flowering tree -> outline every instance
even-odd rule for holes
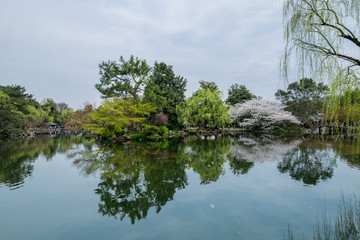
[[[300,122],[289,112],[283,110],[284,107],[277,103],[258,99],[254,99],[241,104],[236,104],[229,109],[229,114],[233,122],[239,122],[240,125],[248,126],[253,129],[270,129],[275,127],[284,126],[291,124],[300,124]]]

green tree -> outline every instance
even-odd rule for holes
[[[40,111],[40,107],[39,103],[35,100],[31,94],[27,94],[25,88],[21,86],[17,85],[12,85],[10,86],[0,86],[0,134],[5,135],[11,134],[16,128],[22,128],[30,121],[34,118],[40,114],[34,114],[37,113]]]
[[[215,82],[210,82],[202,80],[200,82],[199,80],[200,86],[200,88],[206,90],[215,91],[219,91],[218,87]]]
[[[312,76],[316,79],[328,79],[330,82],[330,97],[328,103],[328,114],[331,118],[336,117],[340,105],[339,98],[346,92],[351,92],[355,94],[354,90],[359,89],[360,83],[359,79],[360,73],[360,58],[359,54],[360,44],[359,38],[360,26],[360,1],[356,0],[286,0],[283,7],[284,19],[284,25],[285,51],[282,63],[284,77],[287,78],[291,64],[289,59],[296,59],[297,66],[301,77],[306,76]],[[347,114],[349,120],[360,120],[350,113]]]
[[[185,122],[192,123],[201,127],[203,127],[207,124],[211,124],[221,126],[221,127],[230,122],[230,118],[228,113],[229,107],[222,101],[221,97],[221,93],[218,91],[212,91],[208,89],[200,89],[194,93],[192,97],[186,100],[185,104],[181,105],[177,107],[177,111],[179,116],[179,122]]]
[[[168,118],[167,122],[167,126],[171,129],[175,129],[179,127],[178,116],[176,110],[176,106],[184,102],[187,80],[179,76],[175,76],[172,67],[163,63],[159,63],[155,62],[154,70],[146,87],[144,95],[144,100],[151,103],[157,105],[158,111],[162,111]]]
[[[60,121],[60,113],[58,110],[56,102],[51,98],[46,98],[41,101],[42,110],[43,109],[47,114],[46,121],[51,122],[59,123]]]
[[[256,97],[256,96],[251,93],[246,87],[245,85],[240,85],[236,83],[236,84],[231,85],[229,90],[228,91],[228,97],[226,101],[226,103],[228,103],[233,106],[234,105],[238,103],[242,103],[252,99]]]
[[[150,73],[151,69],[147,64],[145,60],[141,60],[136,57],[131,56],[127,62],[121,55],[119,62],[113,61],[101,62],[103,63],[99,64],[100,83],[95,85],[96,89],[99,90],[103,98],[114,97],[124,97],[126,98],[130,96],[136,99],[138,99],[141,92],[145,86],[149,78]]]
[[[97,122],[93,124],[85,124],[84,127],[85,129],[94,131],[95,133],[100,135],[106,138],[118,137],[124,133],[124,128],[130,127],[133,128],[139,128],[140,124],[144,122],[150,114],[157,109],[148,103],[141,103],[133,99],[125,99],[115,98],[112,100],[105,100],[101,106],[95,111],[90,114],[92,121]]]
[[[28,105],[39,106],[39,103],[33,97],[33,95],[29,94],[26,93],[26,88],[19,85],[12,85],[10,86],[0,86],[0,90],[4,93],[8,95],[10,97],[10,101],[20,112],[27,113],[27,107]]]
[[[286,106],[285,110],[289,111],[295,116],[302,122],[306,122],[310,117],[322,112],[322,109],[324,105],[324,101],[325,95],[329,90],[327,86],[322,83],[317,83],[311,79],[304,78],[299,81],[289,84],[289,85],[286,91],[282,90],[279,90],[275,93],[276,99],[280,101],[282,105]]]

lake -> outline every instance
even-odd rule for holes
[[[170,139],[159,143],[129,143],[123,144],[101,143],[74,135],[46,136],[2,142],[0,148],[0,239],[186,239],[283,239],[290,227],[297,239],[311,238],[318,219],[325,213],[330,217],[335,216],[341,196],[352,196],[360,191],[360,143],[352,139],[312,136],[299,138],[264,135],[241,134],[236,136],[225,136],[214,139],[203,139],[193,136]]]

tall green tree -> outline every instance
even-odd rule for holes
[[[184,121],[203,127],[207,124],[219,125],[217,126],[222,127],[227,123],[231,122],[228,112],[229,106],[224,103],[221,98],[221,93],[218,91],[212,91],[208,89],[200,89],[194,93],[192,97],[186,100],[185,104],[178,106],[177,109],[179,117],[179,123]]]
[[[27,106],[31,105],[34,106],[39,107],[39,103],[33,97],[33,95],[26,93],[26,88],[19,85],[12,85],[10,86],[0,86],[0,91],[1,91],[8,96],[9,96],[8,103],[8,104],[12,104],[17,110],[25,114],[29,113],[28,112]]]
[[[210,82],[202,80],[200,82],[199,80],[200,87],[201,89],[213,91],[219,91],[218,87],[215,82]]]
[[[360,0],[285,0],[283,7],[284,25],[285,51],[282,63],[284,77],[287,78],[291,64],[290,59],[296,59],[296,63],[300,77],[311,76],[316,79],[325,79],[329,80],[331,89],[330,94],[328,115],[336,117],[338,110],[341,105],[338,98],[346,92],[354,92],[360,87],[360,57],[359,53],[360,47]],[[351,120],[360,120],[358,119],[351,119],[353,115],[349,112],[347,117]]]
[[[275,93],[276,99],[280,101],[282,105],[286,106],[285,110],[289,111],[295,116],[302,122],[307,121],[310,117],[315,116],[319,113],[321,113],[324,105],[324,101],[325,95],[329,90],[327,86],[322,83],[317,83],[311,79],[304,78],[299,81],[289,84],[287,90],[279,90]]]
[[[0,86],[0,135],[7,135],[14,131],[15,128],[21,128],[25,126],[28,122],[43,117],[39,103],[33,97],[31,94],[27,94],[25,88],[21,86],[17,85],[13,85],[9,86]]]
[[[178,119],[178,115],[176,111],[176,106],[184,102],[185,100],[185,95],[187,80],[180,76],[175,76],[172,67],[162,62],[160,63],[155,62],[154,68],[149,82],[147,84],[144,95],[144,100],[151,103],[156,105],[159,112],[163,112],[168,118],[167,125],[170,129],[175,129],[179,127]]]
[[[140,94],[144,89],[149,79],[151,69],[145,60],[141,60],[136,57],[131,56],[127,62],[121,55],[119,62],[113,61],[105,61],[99,64],[100,83],[95,85],[96,89],[99,90],[103,98],[116,97],[126,97],[124,98],[132,97],[138,99]]]
[[[52,98],[46,98],[41,101],[42,110],[43,109],[47,114],[46,121],[49,122],[61,123],[60,122],[60,112],[58,111],[57,104]]]
[[[252,99],[256,97],[256,96],[251,93],[250,90],[247,89],[245,85],[240,85],[236,83],[236,84],[231,85],[229,90],[228,91],[228,97],[226,101],[226,103],[228,103],[233,106],[234,105],[238,103],[242,103]]]

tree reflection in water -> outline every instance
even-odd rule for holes
[[[199,175],[201,185],[217,181],[225,172],[224,165],[228,164],[233,174],[238,175],[247,174],[254,165],[266,161],[281,161],[278,165],[279,171],[290,174],[293,178],[308,184],[315,184],[319,181],[331,178],[336,162],[327,152],[334,153],[334,151],[325,151],[326,147],[307,143],[302,139],[290,139],[282,137],[243,135],[239,137],[221,137],[210,140],[202,140],[197,136],[175,139],[159,143],[139,143],[123,144],[103,143],[76,153],[69,157],[78,157],[73,163],[85,174],[100,174],[100,182],[95,192],[100,196],[99,213],[121,219],[128,218],[133,223],[146,217],[151,209],[155,207],[157,214],[167,202],[173,200],[176,191],[184,189],[188,183],[186,169],[190,169]]]
[[[331,156],[327,150],[323,151],[305,146],[300,146],[299,148],[286,153],[282,161],[278,164],[278,168],[281,173],[286,173],[288,172],[291,177],[298,181],[302,181],[305,185],[315,185],[321,180],[325,181],[333,176],[334,167],[336,166],[336,160],[335,156]]]
[[[347,160],[346,161],[349,165],[358,167],[359,169],[360,163],[359,159],[360,153],[360,143],[351,139],[346,136],[318,136],[307,138],[298,148],[288,152],[284,157],[282,161],[278,164],[278,168],[281,173],[289,173],[290,176],[296,180],[301,181],[307,185],[315,185],[320,181],[325,181],[332,178],[337,159]]]
[[[31,177],[34,169],[34,163],[40,156],[44,156],[49,162],[57,152],[64,152],[74,148],[76,145],[84,143],[84,138],[78,136],[72,135],[65,136],[61,135],[54,137],[44,135],[33,138],[26,138],[2,142],[0,145],[0,186],[3,185],[12,190],[14,190],[23,186],[26,178]]]
[[[118,217],[122,220],[127,216],[131,221],[133,225],[136,221],[146,217],[150,208],[155,207],[157,214],[168,201],[173,200],[174,195],[177,190],[182,189],[187,185],[187,176],[185,170],[185,165],[180,158],[177,157],[177,153],[183,148],[183,143],[179,141],[168,146],[167,142],[160,143],[138,144],[108,144],[100,145],[98,149],[94,151],[85,151],[80,153],[81,157],[73,162],[82,168],[84,173],[89,174],[100,171],[101,177],[101,181],[94,192],[100,196],[99,213],[117,218]]]
[[[219,138],[212,140],[201,140],[198,138],[194,137],[189,139],[187,143],[188,149],[184,156],[187,164],[192,170],[200,175],[201,184],[208,184],[211,182],[216,182],[220,176],[224,174],[224,170],[223,166],[227,159],[227,155],[231,147],[231,140],[228,138]]]
[[[233,172],[245,174],[254,164],[228,156],[232,143],[230,138],[220,138],[210,141],[204,141],[195,136],[191,136],[187,138],[172,139],[170,145],[166,142],[158,143],[124,144],[113,144],[109,143],[98,145],[97,149],[90,151],[86,150],[78,152],[69,157],[78,157],[73,163],[79,167],[84,174],[93,174],[100,173],[101,181],[95,191],[100,197],[99,210],[100,214],[122,219],[128,217],[133,224],[148,215],[149,210],[154,206],[158,214],[167,202],[173,200],[176,191],[184,188],[188,184],[185,170],[189,168],[199,174],[201,184],[207,184],[217,180],[224,172],[224,163],[229,159],[231,168]]]

